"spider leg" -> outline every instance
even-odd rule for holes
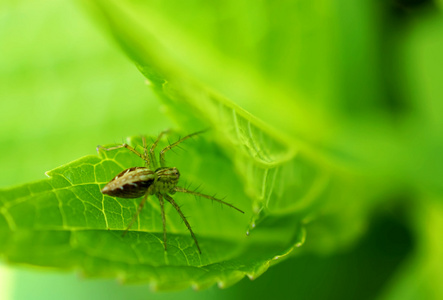
[[[163,227],[163,233],[164,247],[165,251],[167,250],[167,246],[166,241],[167,241],[166,228],[166,223],[164,207],[164,200],[162,194],[158,193],[157,196],[159,200],[161,208],[162,219]]]
[[[98,147],[97,145],[97,151],[99,151],[101,149],[106,151],[117,150],[115,149],[125,148],[129,150],[138,156],[142,159],[146,161],[146,163],[149,163],[149,160],[136,150],[128,144],[124,143],[125,144],[118,145],[113,147],[107,148],[104,147],[99,145]]]
[[[158,136],[156,140],[152,145],[150,149],[150,156],[152,163],[152,169],[157,169],[158,165],[156,160],[154,151],[158,143],[162,137],[162,136],[168,132],[168,130],[164,130],[166,131],[162,131]]]
[[[144,155],[146,163],[146,167],[149,167],[150,163],[150,159],[147,152],[147,147],[146,136],[142,136],[141,138],[142,138],[143,147],[144,151]]]
[[[193,238],[197,248],[198,248],[199,253],[201,254],[201,251],[197,240],[192,230],[190,225],[186,219],[180,208],[174,200],[173,198],[166,194],[164,196],[168,202],[170,202],[177,211],[184,222],[186,226],[190,232],[192,237]]]
[[[200,131],[193,133],[186,136],[171,144],[161,150],[160,155],[160,163],[162,167],[165,167],[165,161],[164,157],[166,152],[170,150],[174,147],[175,147],[185,140],[190,138],[194,136],[204,132],[205,131]]]
[[[186,188],[178,187],[177,186],[173,189],[177,192],[187,193],[190,194],[208,199],[224,204],[242,213],[244,213],[243,211],[229,203],[226,202],[220,199],[218,199],[212,196],[207,195],[197,192],[185,189]]]
[[[148,193],[146,193],[139,205],[137,211],[134,215],[131,221],[122,235],[124,237],[133,224],[143,208],[144,205],[148,197]]]

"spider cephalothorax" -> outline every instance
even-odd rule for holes
[[[148,154],[148,150],[145,137],[142,138],[143,142],[144,153],[142,154],[129,145],[124,144],[109,148],[99,146],[98,149],[102,149],[108,151],[122,148],[126,148],[145,160],[146,167],[132,167],[121,172],[112,179],[101,191],[104,194],[111,196],[122,198],[138,198],[143,196],[137,211],[124,233],[128,231],[142,209],[147,199],[148,195],[155,195],[159,200],[162,215],[163,231],[164,249],[167,250],[166,241],[166,237],[164,203],[165,198],[176,209],[192,236],[199,252],[201,252],[198,242],[190,226],[180,208],[171,196],[177,192],[186,193],[216,201],[231,207],[244,214],[244,212],[232,205],[214,197],[185,189],[177,186],[180,176],[178,169],[174,167],[166,167],[164,158],[165,152],[176,146],[185,140],[202,132],[197,132],[184,137],[166,147],[160,151],[159,157],[161,167],[158,166],[154,151],[158,143],[165,132],[162,132],[151,146]]]

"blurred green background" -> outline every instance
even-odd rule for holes
[[[406,175],[399,181],[411,179],[421,187],[430,203],[426,209],[418,209],[417,215],[411,217],[413,195],[406,190],[381,199],[386,202],[368,222],[367,234],[354,243],[330,255],[304,254],[275,265],[253,282],[246,278],[226,291],[214,287],[201,292],[188,291],[167,293],[152,293],[147,286],[124,286],[109,280],[85,280],[74,274],[62,274],[18,266],[0,268],[0,299],[92,298],[97,299],[167,299],[175,297],[198,299],[290,298],[303,299],[333,299],[416,298],[424,295],[430,299],[442,295],[441,291],[422,290],[420,283],[432,278],[436,287],[442,278],[438,270],[422,271],[433,262],[417,259],[433,249],[440,249],[441,243],[432,244],[432,237],[438,236],[441,212],[441,189],[441,171],[437,171],[441,165],[441,98],[443,94],[441,73],[442,39],[434,40],[435,32],[442,28],[438,2],[414,1],[391,1],[386,5],[389,9],[377,19],[367,23],[363,31],[367,36],[382,31],[382,43],[365,45],[369,58],[368,67],[381,56],[386,59],[380,68],[375,67],[366,84],[355,88],[337,104],[331,95],[315,90],[317,81],[321,82],[310,62],[297,62],[307,74],[295,74],[306,93],[314,96],[313,104],[348,116],[343,124],[350,124],[360,117],[379,130],[375,120],[384,120],[386,113],[393,124],[406,114],[410,127],[402,133],[406,135],[416,133],[419,124],[427,128],[408,144],[413,149],[403,157],[418,155],[423,158],[408,165],[399,165]],[[160,131],[175,124],[165,113],[166,108],[162,106],[137,69],[113,41],[100,31],[82,7],[71,1],[10,1],[1,3],[0,28],[0,188],[45,178],[44,172],[82,156],[95,153],[95,145],[122,141],[122,137]],[[359,69],[358,61],[347,55],[364,42],[357,40],[355,45],[347,45],[337,60],[344,61],[344,76],[330,75],[334,80],[330,85],[338,88],[325,89],[336,96],[347,82],[353,82],[351,69]],[[244,99],[242,106],[278,127],[283,126],[276,117],[262,115],[267,111],[254,108],[254,104]],[[397,42],[407,36],[407,29],[421,23],[425,24],[414,31],[404,44]],[[269,67],[269,76],[288,85],[282,78]],[[355,18],[361,18],[351,4],[347,13]],[[334,140],[336,146],[349,141],[345,138]],[[363,156],[377,156],[379,152],[366,151]],[[425,246],[420,246],[418,241],[423,232]],[[322,61],[317,61],[318,69],[327,68]],[[283,61],[278,65],[290,67],[292,62]],[[443,257],[437,250],[429,258]],[[356,34],[349,23],[349,31],[341,34]],[[375,112],[376,118],[367,120],[370,112]],[[360,150],[347,145],[349,152]],[[326,9],[319,0],[319,11]],[[404,56],[396,61],[397,51]],[[399,44],[405,47],[406,51],[399,51]],[[434,219],[428,214],[436,211]],[[433,229],[428,224],[439,224]],[[321,102],[324,97],[333,100]],[[410,60],[411,64],[400,64]]]

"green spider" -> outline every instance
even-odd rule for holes
[[[148,154],[148,149],[145,137],[142,137],[144,153],[140,153],[128,144],[122,144],[114,147],[106,148],[98,145],[97,150],[101,149],[108,151],[124,148],[129,150],[144,160],[146,165],[145,167],[132,167],[121,172],[112,179],[101,191],[104,194],[115,197],[124,198],[136,198],[143,197],[134,216],[123,234],[124,236],[131,227],[143,208],[146,201],[149,195],[154,195],[158,198],[161,209],[163,228],[164,249],[167,250],[166,221],[164,207],[164,200],[168,201],[177,211],[190,233],[200,254],[202,254],[196,237],[180,208],[171,196],[177,192],[185,193],[212,200],[228,206],[242,213],[245,213],[238,208],[217,198],[177,186],[180,176],[179,170],[175,167],[165,167],[165,153],[182,142],[198,134],[202,133],[202,131],[190,134],[167,146],[159,152],[160,167],[155,157],[155,149],[162,136],[168,131],[163,131],[159,135],[155,142],[151,146]]]

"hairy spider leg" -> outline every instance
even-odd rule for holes
[[[190,224],[189,224],[177,203],[175,202],[173,198],[166,194],[164,196],[168,202],[170,202],[177,211],[188,229],[190,231],[191,235],[192,236],[200,254],[201,254],[201,251],[197,240],[191,228]]]
[[[166,221],[164,207],[164,202],[163,195],[159,193],[156,196],[158,197],[160,204],[162,217],[163,229],[163,235],[164,247],[165,251],[167,250],[167,246],[166,241],[167,243],[166,226]]]
[[[138,156],[142,159],[149,165],[149,158],[144,156],[128,144],[125,143],[123,144],[108,148],[106,148],[102,146],[97,146],[97,150],[102,149],[106,151],[117,150],[115,149],[125,148],[129,150]]]
[[[164,167],[166,166],[165,159],[164,157],[166,152],[170,150],[174,147],[178,145],[185,140],[186,140],[196,135],[203,133],[205,131],[200,131],[193,133],[186,136],[173,143],[162,149],[159,156],[160,156],[160,163],[162,167]]]
[[[147,152],[147,147],[146,136],[143,135],[141,136],[143,145],[144,152],[144,156],[146,159],[145,158],[146,166],[147,167],[149,167],[149,158]]]
[[[243,211],[236,207],[231,204],[216,198],[212,196],[207,195],[197,192],[188,190],[184,188],[175,186],[174,189],[177,192],[187,193],[190,194],[208,199],[215,201],[228,206],[242,213],[244,213]]]
[[[143,208],[148,198],[148,193],[146,193],[139,205],[137,211],[134,215],[131,221],[122,235],[124,237],[128,231],[132,226],[138,216]]]
[[[158,164],[155,157],[155,153],[154,151],[158,143],[164,134],[165,134],[170,130],[165,130],[160,133],[155,141],[151,146],[150,151],[150,156],[152,163],[152,169],[154,170],[158,168]]]

